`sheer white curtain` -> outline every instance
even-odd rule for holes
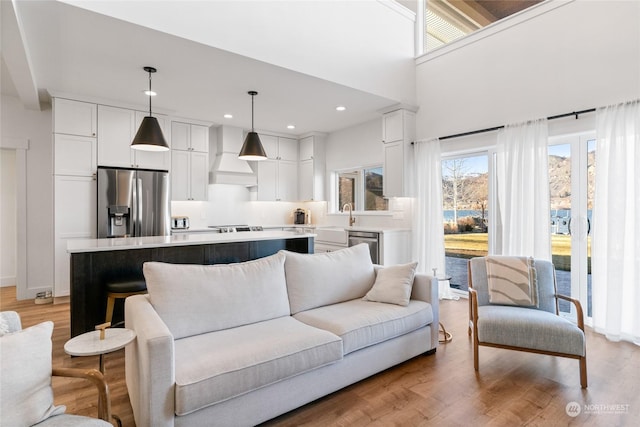
[[[548,175],[548,127],[546,118],[525,123],[506,126],[498,135],[497,154],[497,191],[500,228],[498,226],[495,253],[504,255],[530,256],[551,261],[549,180]]]
[[[631,103],[616,105],[598,109],[596,113],[596,171],[593,219],[594,223],[592,249],[593,321],[595,330],[605,334],[607,338],[614,341],[625,340],[640,344],[640,100]]]
[[[433,275],[432,269],[436,267],[438,276],[445,275],[445,257],[442,203],[442,186],[441,153],[440,143],[438,139],[419,141],[414,144],[414,163],[413,167],[415,180],[414,218],[413,219],[415,234],[413,241],[413,251],[414,259],[418,261],[418,271]],[[448,282],[440,282],[439,294],[440,298],[452,298]]]

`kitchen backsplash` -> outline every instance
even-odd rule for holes
[[[209,184],[208,201],[187,201],[171,203],[172,216],[188,216],[190,220],[190,229],[205,228],[210,225],[229,225],[240,224],[259,225],[263,226],[293,224],[294,220],[293,213],[296,209],[300,208],[311,211],[311,221],[312,225],[329,226],[345,226],[347,222],[346,214],[327,214],[327,202],[266,202],[252,201],[252,194],[246,187],[235,185]],[[398,198],[390,200],[390,212],[382,215],[369,214],[361,215],[356,214],[356,226],[411,228],[412,198]]]

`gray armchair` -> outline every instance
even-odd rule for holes
[[[110,400],[108,387],[101,373],[95,369],[52,368],[52,348],[51,335],[53,328],[53,322],[44,322],[23,330],[18,313],[11,311],[0,312],[0,360],[2,360],[0,379],[0,426],[26,425],[51,426],[70,426],[113,427],[110,422],[111,414]],[[59,376],[81,378],[88,380],[97,387],[99,404],[99,419],[74,415],[64,414],[65,406],[54,406],[51,384],[51,376]]]
[[[489,302],[489,294],[487,272],[485,257],[469,259],[469,335],[473,334],[474,370],[479,371],[479,345],[579,359],[581,388],[587,388],[586,343],[582,308],[579,301],[557,293],[555,270],[553,265],[550,261],[535,260],[538,291],[538,307],[528,307],[493,304]],[[558,299],[567,300],[575,305],[577,316],[577,325],[558,315]]]

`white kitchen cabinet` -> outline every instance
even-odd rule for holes
[[[404,177],[405,171],[405,147],[403,141],[399,141],[394,143],[385,144],[383,148],[384,152],[384,169],[383,192],[384,197],[402,197],[405,193],[405,181]]]
[[[278,160],[297,162],[298,160],[298,141],[295,139],[279,137],[278,140]]]
[[[170,154],[166,152],[150,152],[131,149],[131,143],[137,132],[139,126],[146,113],[122,108],[98,105],[98,165],[110,167],[126,167],[165,170],[170,170]],[[154,115],[160,125],[168,145],[169,141],[166,129],[167,117],[160,115]]]
[[[55,187],[54,208],[54,240],[55,244],[54,255],[55,266],[54,279],[54,297],[66,296],[70,294],[70,257],[67,251],[67,243],[69,239],[84,238],[96,238],[97,196],[97,189],[95,177],[56,175],[54,183]]]
[[[208,171],[208,153],[197,152],[178,150],[172,150],[171,154],[172,158],[171,184],[171,200],[176,201],[189,201],[194,200],[203,201],[207,201]]]
[[[412,163],[412,158],[411,154],[413,149],[411,145],[415,136],[415,113],[407,110],[397,110],[383,115],[383,139],[384,173],[383,189],[384,197],[407,197],[411,196],[411,190],[410,186],[411,180]]]
[[[95,137],[91,137],[61,134],[54,134],[54,175],[61,175],[84,176],[92,176],[96,173],[97,165],[97,142]]]
[[[258,162],[256,166],[258,183],[257,196],[258,201],[297,201],[297,163],[295,162],[268,159]]]
[[[97,105],[90,103],[60,98],[54,98],[53,103],[53,111],[54,133],[82,136],[95,137],[97,130]]]
[[[136,131],[135,126],[135,111],[127,109],[101,105],[98,105],[98,165],[110,167],[136,167],[132,160],[132,154],[130,146]]]
[[[298,143],[295,139],[260,134],[260,138],[268,158],[267,160],[256,162],[258,186],[257,195],[257,200],[262,201],[298,201]]]
[[[316,201],[325,200],[324,188],[325,180],[325,149],[323,136],[319,135],[308,136],[300,140],[299,147],[298,196],[298,200],[307,201]]]
[[[209,152],[209,148],[208,127],[200,125],[174,121],[171,124],[171,131],[172,149],[187,151]]]
[[[208,166],[209,130],[207,126],[175,121],[171,122],[171,138],[172,142],[171,159],[172,195],[170,200],[177,201],[206,201],[208,196],[207,192],[208,182]]]
[[[384,114],[383,119],[383,143],[389,143],[403,140],[404,132],[404,110],[397,110]]]

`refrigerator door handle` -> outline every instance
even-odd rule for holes
[[[144,213],[143,210],[143,204],[142,199],[143,195],[142,188],[142,179],[137,177],[136,182],[136,189],[137,197],[136,195],[137,210],[137,214],[136,218],[137,224],[137,231],[136,236],[142,236],[142,221]]]
[[[138,236],[138,206],[137,202],[138,198],[138,190],[137,179],[133,179],[132,198],[130,202],[132,211],[131,220],[131,236]]]

